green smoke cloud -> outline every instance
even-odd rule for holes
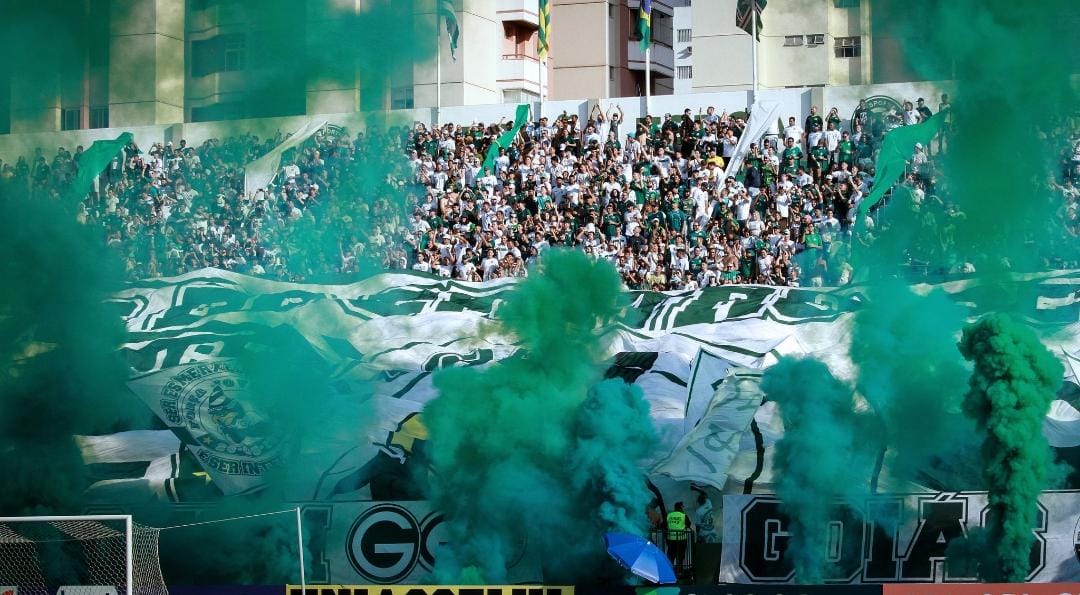
[[[545,580],[570,580],[602,574],[604,531],[642,532],[646,525],[645,511],[650,495],[636,461],[646,455],[656,438],[640,390],[617,379],[600,382],[608,335],[619,315],[622,297],[618,275],[610,265],[590,259],[579,251],[549,251],[496,312],[501,325],[519,340],[523,351],[486,369],[451,369],[439,373],[434,380],[441,395],[425,408],[433,463],[432,504],[445,513],[450,536],[448,551],[439,558],[435,572],[439,581],[459,581],[465,569],[472,568],[484,582],[505,581],[507,560],[527,539],[529,551],[543,563]]]
[[[947,154],[938,181],[945,184],[965,223],[956,227],[956,249],[986,279],[997,279],[1009,271],[1030,269],[1076,259],[1076,242],[1067,242],[1054,212],[1064,206],[1048,182],[1060,174],[1058,158],[1068,139],[1070,119],[1077,104],[1077,89],[1071,80],[1080,70],[1080,50],[1070,44],[1063,48],[1058,40],[1071,38],[1078,15],[1075,4],[1067,0],[1048,0],[1035,9],[1007,0],[939,2],[918,0],[881,14],[874,26],[903,40],[908,62],[916,74],[930,80],[954,80],[952,132],[946,136]],[[1014,307],[1023,296],[1001,295],[1005,307]]]
[[[30,199],[25,192],[25,180],[15,179],[0,189],[0,208],[10,215],[0,222],[0,248],[6,256],[0,262],[0,364],[0,467],[7,485],[0,496],[0,505],[10,514],[74,514],[80,511],[83,490],[91,479],[72,435],[123,431],[128,423],[149,423],[149,417],[126,392],[124,364],[115,351],[124,336],[118,313],[104,301],[120,283],[121,275],[116,255],[105,248],[98,231],[75,223],[74,211],[47,199]]]
[[[781,510],[789,517],[791,538],[786,553],[794,562],[796,582],[807,584],[821,583],[826,578],[827,554],[827,526],[839,499],[866,493],[873,453],[864,442],[867,425],[854,413],[853,388],[835,378],[824,363],[813,359],[784,358],[764,372],[761,387],[768,399],[778,402],[785,429],[784,437],[776,444],[773,461],[776,473],[776,493],[781,501]]]
[[[1077,244],[1064,240],[1065,230],[1054,213],[1063,207],[1050,182],[1060,173],[1056,159],[1067,142],[1068,116],[1078,102],[1070,77],[1076,70],[1076,48],[1054,48],[1056,39],[1068,38],[1076,11],[1071,2],[1054,0],[1031,10],[1008,0],[940,2],[917,0],[905,4],[887,3],[875,11],[875,35],[899,38],[914,78],[953,81],[944,142],[930,145],[947,149],[936,156],[939,167],[928,176],[935,185],[924,194],[900,186],[876,218],[879,224],[869,247],[855,246],[856,274],[866,285],[867,308],[855,315],[850,356],[858,368],[857,387],[881,418],[891,471],[899,478],[940,489],[971,489],[983,481],[969,471],[983,463],[973,459],[971,424],[957,415],[964,390],[958,381],[967,367],[952,346],[964,323],[964,312],[943,295],[914,296],[903,284],[920,278],[911,273],[924,269],[933,274],[973,269],[982,289],[979,306],[986,311],[1017,311],[1034,300],[1021,284],[1010,283],[1009,273],[1055,265],[1075,259]],[[918,420],[919,432],[911,432],[912,420]],[[935,98],[927,98],[929,107],[936,108]],[[985,39],[997,40],[990,48]]]
[[[104,303],[109,295],[122,288],[122,274],[98,229],[76,225],[73,209],[45,199],[69,199],[66,186],[37,192],[34,202],[26,200],[27,180],[18,178],[2,189],[2,207],[18,216],[0,224],[0,244],[10,256],[0,267],[6,285],[0,293],[0,371],[4,380],[0,392],[0,467],[10,483],[0,501],[8,512],[77,513],[85,503],[84,489],[90,479],[71,434],[103,434],[127,429],[126,418],[150,415],[125,387],[126,369],[114,350],[125,338],[119,315]],[[401,133],[381,110],[395,76],[431,59],[435,52],[436,31],[415,16],[421,3],[413,0],[377,0],[357,10],[340,3],[300,3],[288,1],[224,0],[214,3],[224,26],[241,25],[248,38],[243,91],[236,100],[245,116],[303,114],[309,93],[354,88],[358,108],[372,112],[361,137],[353,129],[347,142],[357,153],[324,183],[321,203],[284,232],[268,229],[290,252],[290,269],[303,273],[339,259],[341,242],[368,244],[377,227],[385,237],[401,223],[412,198],[410,187],[388,182],[390,178],[407,179]],[[284,509],[307,479],[309,458],[320,446],[315,436],[357,440],[364,413],[326,388],[331,371],[303,339],[283,326],[255,336],[241,334],[250,355],[242,359],[252,403],[286,444],[282,463],[259,493],[224,499],[208,480],[200,521]],[[15,58],[0,66],[0,85],[16,80],[18,88],[0,88],[17,99],[17,105],[37,106],[56,88],[82,84],[84,54],[109,48],[108,18],[95,18],[97,5],[87,14],[59,1],[4,2],[3,44]],[[161,545],[167,581],[174,584],[281,583],[297,579],[295,520],[287,515],[163,532]],[[164,504],[153,510],[140,509],[139,521],[161,527],[191,520]],[[378,256],[361,254],[351,280],[378,272],[384,265]],[[239,131],[240,125],[222,121],[219,137]],[[105,6],[114,21],[125,17],[123,6]],[[131,425],[141,428],[153,426],[148,419]],[[88,188],[71,191],[73,201]],[[217,542],[224,550],[204,546]]]
[[[992,546],[998,563],[984,568],[985,578],[1021,583],[1028,575],[1028,552],[1033,539],[1039,493],[1047,487],[1053,471],[1053,456],[1042,432],[1042,424],[1063,374],[1063,366],[1042,344],[1031,329],[1016,323],[1006,315],[991,314],[966,327],[959,345],[960,352],[975,365],[964,402],[964,412],[973,419],[984,436],[982,450],[986,463],[985,471],[990,509],[987,522],[988,541]]]
[[[960,411],[967,369],[955,346],[954,332],[964,321],[964,310],[941,292],[918,296],[901,279],[882,279],[868,287],[870,304],[855,313],[850,352],[853,361],[858,364],[856,387],[872,408],[884,429],[878,440],[888,460],[891,479],[902,481],[929,481],[934,461],[939,458],[953,460],[964,457],[962,450],[970,445],[971,429]],[[943,484],[932,486],[941,489],[972,488],[971,484],[960,486],[948,485],[963,479],[947,474],[939,477]]]

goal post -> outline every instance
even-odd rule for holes
[[[6,589],[23,595],[168,595],[160,567],[157,529],[136,524],[131,515],[78,515],[74,516],[34,516],[0,517],[0,592]]]

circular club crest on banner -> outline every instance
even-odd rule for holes
[[[280,444],[281,437],[265,417],[253,408],[248,382],[231,363],[215,362],[189,366],[172,377],[163,389],[160,404],[172,422],[185,428],[196,445],[206,449],[224,460],[254,461],[271,457]]]
[[[890,97],[882,95],[875,95],[864,99],[866,112],[864,118],[860,121],[858,106],[850,119],[854,123],[862,123],[864,131],[877,138],[881,137],[888,131],[903,124],[901,115],[904,106],[898,101]]]

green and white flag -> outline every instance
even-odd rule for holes
[[[256,406],[237,361],[255,339],[268,333],[303,345],[335,371],[327,397],[355,403],[371,413],[348,445],[327,441],[308,478],[298,482],[303,500],[336,499],[349,493],[332,479],[383,468],[369,464],[394,451],[391,439],[437,395],[431,376],[447,367],[493,365],[518,351],[518,339],[503,332],[494,315],[516,280],[469,283],[411,273],[388,273],[347,285],[299,284],[267,280],[216,269],[204,269],[178,277],[140,282],[114,296],[129,333],[121,351],[132,371],[128,386],[168,429],[140,428],[150,434],[122,433],[82,442],[86,462],[101,471],[96,489],[118,501],[124,488],[148,497],[185,500],[185,492],[207,484],[227,495],[256,491],[281,452],[272,424]],[[605,376],[622,378],[641,387],[661,439],[652,455],[641,464],[657,481],[694,480],[733,493],[770,491],[772,480],[771,452],[784,430],[774,403],[759,402],[757,375],[784,355],[815,354],[840,378],[851,379],[855,369],[848,356],[852,317],[864,302],[861,286],[819,289],[763,286],[722,286],[689,291],[629,291],[626,323],[619,324],[608,349]],[[1067,364],[1066,387],[1075,381],[1080,334],[1080,271],[1060,271],[1016,278],[1016,295],[1031,296],[1020,315]],[[1080,414],[1069,398],[1062,397],[1046,420],[1046,432],[1060,459],[1080,461]],[[976,315],[983,290],[975,280],[913,287],[918,294],[940,289]],[[396,500],[377,485],[364,485],[360,498]]]
[[[456,53],[460,31],[453,4],[453,0],[438,0],[438,17],[444,21],[447,34],[449,38],[452,59],[456,62]]]

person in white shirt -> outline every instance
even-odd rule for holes
[[[802,140],[804,133],[803,128],[796,122],[796,118],[793,116],[788,119],[788,125],[784,127],[785,143],[787,139],[794,139],[795,143],[799,144]]]
[[[420,251],[417,256],[417,261],[413,266],[412,264],[412,269],[418,271],[418,272],[429,273],[431,272],[431,266],[428,260],[427,253]]]
[[[786,190],[782,190],[777,193],[775,200],[776,208],[782,220],[786,220],[790,218],[791,195]]]
[[[740,192],[735,200],[735,206],[736,218],[740,223],[744,223],[749,219],[752,202],[750,198],[744,193]]]
[[[797,186],[802,187],[813,183],[813,176],[806,172],[804,168],[800,167],[796,176],[795,183]]]
[[[735,153],[735,150],[739,140],[735,135],[733,130],[729,128],[726,133],[722,141],[722,155],[724,158],[725,162],[729,162]]]
[[[660,147],[656,156],[653,160],[653,162],[660,170],[660,176],[666,178],[669,174],[672,164],[671,156],[667,154],[664,148]]]
[[[903,105],[903,113],[902,113],[904,125],[913,125],[919,123],[921,120],[921,116],[910,101],[905,101]]]
[[[827,131],[823,134],[826,141],[826,147],[833,157],[834,162],[838,158],[837,154],[839,143],[841,139],[841,131],[837,130],[834,123],[829,122]]]
[[[484,281],[490,280],[492,275],[499,269],[499,259],[495,256],[495,252],[490,248],[488,248],[483,260],[480,263],[480,267],[483,274]]]
[[[817,146],[820,140],[825,137],[825,131],[819,130],[808,132],[807,136],[808,142],[808,146],[812,148]]]

